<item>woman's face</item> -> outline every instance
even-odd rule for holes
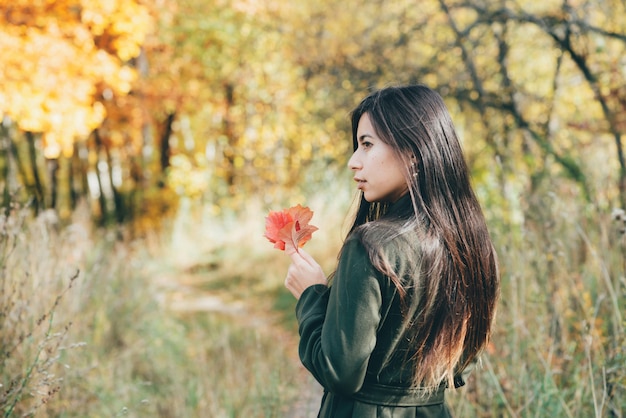
[[[381,140],[376,134],[368,114],[364,113],[361,117],[358,124],[357,133],[358,146],[348,163],[349,168],[354,171],[354,179],[358,185],[358,189],[362,190],[365,199],[369,202],[394,202],[409,191],[403,171],[402,163],[395,155],[392,148]]]

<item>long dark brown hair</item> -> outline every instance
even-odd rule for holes
[[[362,196],[350,234],[357,233],[368,252],[375,268],[393,281],[402,299],[408,301],[403,308],[406,332],[403,337],[411,342],[410,359],[415,366],[413,383],[422,386],[435,386],[446,380],[450,386],[455,376],[477,357],[489,341],[499,293],[499,277],[496,256],[481,208],[470,184],[468,168],[449,113],[441,96],[430,88],[421,85],[388,87],[370,94],[356,107],[351,116],[354,148],[357,149],[357,126],[363,114],[368,114],[378,137],[392,148],[403,165],[411,199],[391,224],[397,226],[390,228],[385,218],[388,203],[367,202]],[[383,250],[385,243],[408,229],[416,231],[419,239],[403,248],[408,258],[416,261],[416,272],[410,279],[398,277]],[[386,223],[385,228],[375,227],[380,223]]]

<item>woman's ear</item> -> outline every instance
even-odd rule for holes
[[[410,157],[411,163],[411,168],[412,176],[416,178],[418,176],[419,170],[417,159],[415,156],[416,155],[411,155],[411,159]]]

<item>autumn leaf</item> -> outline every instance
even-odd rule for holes
[[[301,248],[307,241],[311,239],[312,235],[318,228],[308,224],[312,218],[313,212],[307,207],[298,205],[293,207],[279,211],[271,211],[266,218],[266,228],[264,236],[275,246],[273,247],[284,251],[287,248]]]

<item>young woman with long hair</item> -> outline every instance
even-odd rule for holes
[[[464,377],[489,341],[499,290],[497,259],[480,206],[470,184],[468,169],[449,113],[440,95],[423,85],[388,87],[368,95],[351,114],[354,152],[348,163],[360,192],[360,202],[351,228],[341,250],[337,268],[329,282],[316,260],[303,250],[287,249],[292,261],[284,283],[298,300],[296,311],[300,335],[299,355],[304,365],[325,389],[319,417],[449,417],[450,412],[444,400],[444,389],[464,385]]]

